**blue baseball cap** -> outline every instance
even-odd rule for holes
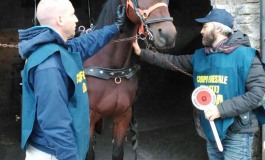
[[[216,9],[212,9],[209,14],[205,17],[204,18],[200,18],[194,19],[198,22],[201,23],[214,22],[218,22],[223,24],[231,28],[233,27],[233,20],[234,22],[233,16],[224,9],[218,9],[214,8]]]

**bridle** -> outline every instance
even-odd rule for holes
[[[157,8],[164,7],[168,7],[168,5],[164,2],[157,3],[145,10],[140,9],[138,6],[137,0],[126,0],[126,12],[127,16],[133,23],[138,24],[139,24],[138,33],[140,35],[148,35],[150,40],[153,40],[153,36],[148,25],[149,24],[167,21],[173,21],[173,18],[171,17],[153,18],[155,19],[147,20],[148,16],[149,18],[150,13],[157,9]]]
[[[115,42],[125,41],[137,38],[138,39],[139,38],[143,40],[144,40],[148,34],[149,40],[153,41],[153,35],[148,25],[154,23],[162,22],[167,21],[173,21],[173,18],[171,17],[164,17],[147,20],[149,16],[151,13],[152,12],[158,8],[163,7],[168,7],[168,5],[164,2],[160,2],[155,4],[147,9],[143,10],[138,7],[138,5],[137,0],[125,0],[121,0],[121,3],[126,5],[126,13],[128,18],[135,24],[139,25],[138,28],[138,35],[135,37],[128,38],[114,41]],[[90,28],[86,30],[84,26],[80,26],[77,30],[81,33],[86,33],[92,30],[93,30],[93,25],[91,22],[90,11],[90,7],[89,0],[88,1],[88,8],[89,14]]]
[[[155,54],[157,54],[157,52],[156,48],[151,45],[146,39],[146,35],[148,35],[150,40],[153,40],[153,36],[148,26],[148,24],[161,22],[166,21],[173,21],[173,18],[171,17],[167,17],[157,18],[149,20],[147,20],[151,12],[160,7],[168,7],[168,5],[164,2],[157,3],[145,10],[140,9],[138,6],[137,0],[127,0],[126,7],[126,12],[127,16],[133,23],[138,24],[140,25],[138,31],[138,36],[135,37],[140,39],[144,40],[144,41],[146,45],[146,49],[150,51],[150,53]],[[177,67],[166,59],[158,54],[160,57],[162,59],[171,66],[174,70],[182,73],[188,76],[192,77],[192,75],[181,69]]]

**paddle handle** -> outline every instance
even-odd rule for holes
[[[209,121],[210,123],[211,129],[212,127],[213,134],[215,138],[217,145],[217,146],[219,150],[219,151],[223,152],[223,147],[220,139],[217,131],[216,126],[214,122],[215,121]]]

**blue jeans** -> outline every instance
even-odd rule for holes
[[[222,140],[222,143],[224,150],[223,152],[220,152],[217,147],[216,142],[211,141],[207,140],[207,149],[209,160],[251,160],[251,156],[253,139],[253,134],[241,134],[227,133],[227,134],[224,140]]]

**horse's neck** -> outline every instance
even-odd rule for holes
[[[87,66],[98,66],[110,68],[123,68],[129,66],[130,64],[132,49],[132,40],[128,41],[115,42],[115,40],[120,40],[134,36],[136,34],[136,30],[132,32],[127,34],[119,34],[110,42],[105,46],[97,53],[93,56],[85,61],[84,64],[85,68]]]

